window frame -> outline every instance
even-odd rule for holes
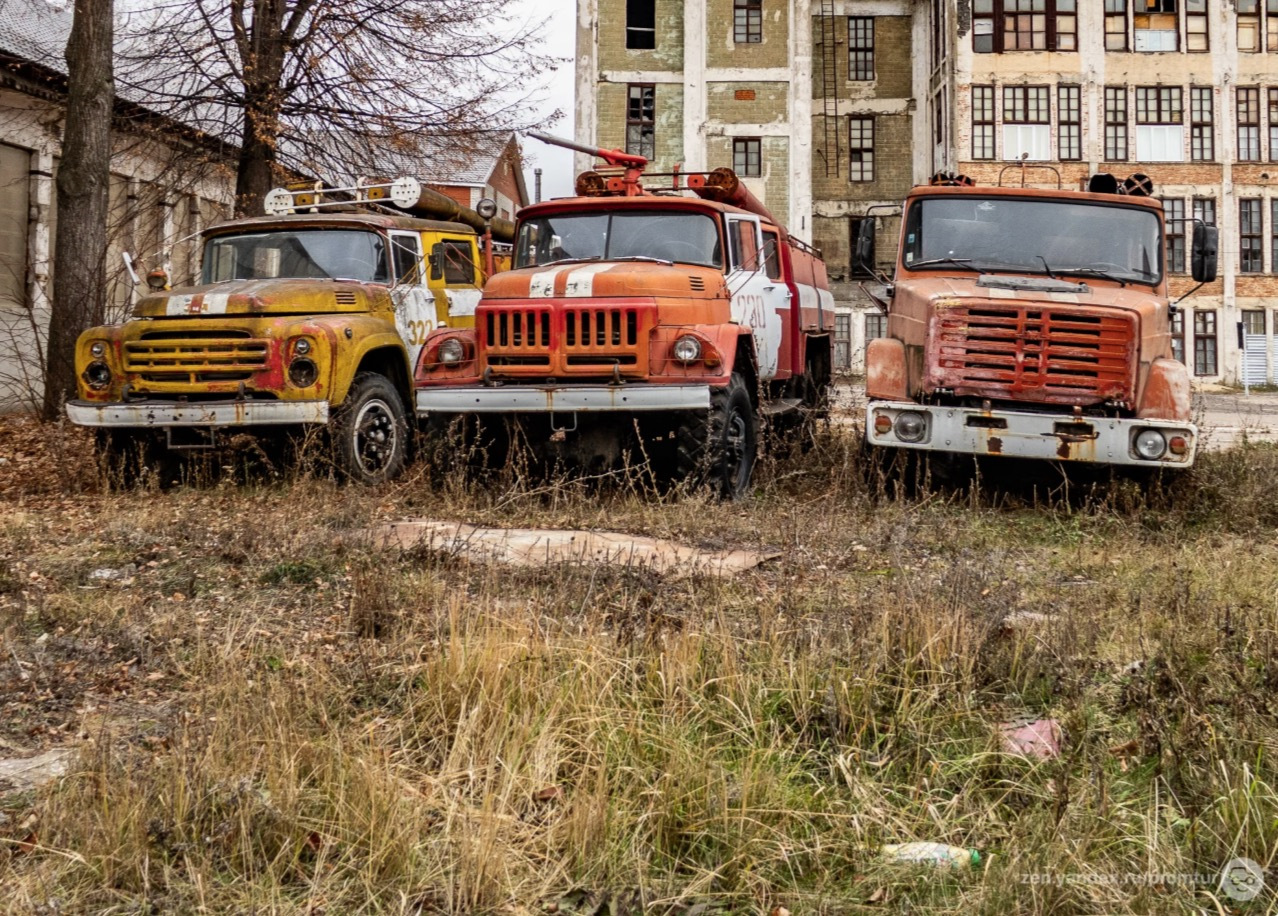
[[[1104,91],[1104,121],[1105,127],[1104,162],[1128,162],[1130,155],[1129,122],[1128,123],[1129,105],[1127,86],[1105,86]]]
[[[1194,376],[1205,377],[1218,375],[1218,330],[1217,311],[1213,309],[1195,309],[1193,327],[1194,359]]]
[[[1165,229],[1165,256],[1168,273],[1182,274],[1187,273],[1185,200],[1181,198],[1168,198],[1163,200]]]
[[[1139,13],[1135,10],[1143,0],[1133,0],[1132,29],[1133,39],[1132,50],[1138,53],[1173,53],[1182,51],[1184,44],[1181,25],[1179,0],[1145,0],[1145,9]],[[1175,37],[1175,48],[1142,48],[1140,40],[1141,32],[1158,33],[1173,33]],[[1171,27],[1155,28],[1155,19],[1170,17],[1172,23]]]
[[[1236,47],[1238,53],[1259,53],[1264,49],[1265,39],[1261,21],[1261,5],[1260,0],[1234,0],[1233,7],[1235,15]],[[1250,23],[1253,36],[1253,47],[1243,47],[1243,37],[1244,23]],[[1249,5],[1248,11],[1244,12],[1245,5]]]
[[[625,49],[639,51],[656,50],[656,0],[626,0],[625,41]],[[644,20],[647,25],[632,25],[632,19],[639,19],[636,7],[642,3],[646,6]]]
[[[1129,48],[1131,42],[1130,35],[1130,8],[1127,0],[1106,0],[1103,7],[1104,25],[1104,47],[1107,52],[1126,52]],[[1121,35],[1121,46],[1113,46],[1110,38]],[[1121,34],[1114,26],[1121,21]]]
[[[1259,274],[1264,272],[1264,255],[1263,251],[1264,221],[1263,199],[1256,197],[1238,199],[1238,231],[1239,251],[1238,270],[1239,274]]]
[[[1269,146],[1269,162],[1278,162],[1278,88],[1268,88],[1267,103]],[[1278,22],[1278,13],[1274,13],[1274,18]]]
[[[1185,340],[1185,331],[1184,310],[1178,309],[1171,315],[1169,331],[1171,338],[1173,358],[1186,365]]]
[[[655,121],[656,83],[627,83],[627,92],[625,151],[630,154],[645,156],[651,163],[655,158]],[[651,118],[644,118],[644,101],[643,94],[646,89],[651,93],[649,109]],[[632,117],[636,89],[639,93],[639,118]],[[638,130],[638,144],[632,144],[631,136],[632,128]],[[644,128],[648,129],[645,137]],[[645,147],[649,152],[644,152]]]
[[[1235,162],[1261,162],[1260,109],[1260,87],[1248,87],[1240,86],[1235,89],[1236,111],[1236,139]]]
[[[1027,51],[1042,51],[1072,53],[1078,52],[1078,0],[974,0],[972,8],[972,53],[1011,53]],[[1031,45],[1027,47],[1008,47],[1008,34],[1016,36],[1027,34],[1031,35]],[[1033,46],[1033,36],[1040,34],[1034,28],[1034,17],[1043,17],[1042,47]],[[1009,22],[1029,17],[1031,27],[1028,33],[1016,28],[1008,29]],[[988,38],[989,50],[978,47],[978,38]],[[1072,27],[1062,29],[1061,20],[1072,20]],[[1042,9],[1034,9],[1034,5],[1041,5]]]
[[[1077,84],[1058,84],[1057,90],[1058,132],[1058,157],[1060,161],[1082,161],[1082,87]]]
[[[876,37],[876,16],[847,16],[848,34],[848,80],[854,82],[872,81],[876,79],[875,43]]]
[[[849,154],[848,169],[849,181],[856,183],[867,183],[875,181],[875,168],[876,120],[873,115],[858,115],[848,117],[848,148]],[[861,124],[859,138],[863,143],[867,134],[864,125],[868,124],[868,146],[854,146],[854,125]],[[862,158],[853,161],[852,154],[859,153]],[[862,177],[853,177],[855,165],[857,173]]]
[[[972,159],[977,160],[995,160],[997,155],[997,131],[996,127],[997,113],[995,98],[995,85],[982,84],[971,86],[972,96]],[[982,155],[978,147],[978,137],[982,138],[980,142],[983,149],[988,142],[988,155]],[[982,98],[978,101],[978,93]]]
[[[1206,0],[1185,0],[1185,17],[1183,50],[1188,53],[1206,53],[1210,51],[1210,28]],[[1195,39],[1201,35],[1201,47],[1196,47]]]
[[[1214,87],[1190,86],[1190,161],[1215,162],[1214,131]]]
[[[762,177],[762,139],[758,137],[736,137],[732,139],[733,147],[733,169],[736,174],[742,177]],[[738,166],[739,156],[743,156],[746,164],[744,169]],[[751,150],[753,152],[754,166],[752,171],[750,167]]]
[[[1243,327],[1243,335],[1259,335],[1263,336],[1267,334],[1266,326],[1267,322],[1266,318],[1267,310],[1262,308],[1260,309],[1240,309],[1240,320]],[[1259,316],[1260,331],[1249,329],[1248,324],[1254,324],[1254,319]]]
[[[762,6],[762,0],[733,0],[733,35],[735,44],[755,44],[762,43],[762,27],[763,23]]]

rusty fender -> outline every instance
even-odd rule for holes
[[[866,350],[866,392],[869,399],[902,400],[908,398],[908,377],[905,350],[901,341],[890,338],[880,338],[869,341]]]

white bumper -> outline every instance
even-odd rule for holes
[[[1157,419],[1125,419],[1086,417],[1076,420],[1068,415],[968,408],[924,406],[908,402],[880,402],[870,402],[866,415],[866,438],[871,445],[970,454],[1147,467],[1187,468],[1193,464],[1197,446],[1197,429],[1193,424]],[[1169,446],[1158,459],[1139,458],[1134,447],[1135,437],[1147,428],[1159,431]],[[903,440],[896,434],[896,417],[905,411],[923,416],[926,424],[922,437],[912,442]],[[1173,454],[1169,445],[1174,437],[1186,440],[1183,454]],[[876,431],[877,418],[886,416],[894,425],[885,432]]]
[[[705,385],[560,386],[509,385],[494,387],[421,388],[416,393],[416,412],[422,415],[433,413],[547,413],[682,410],[708,409],[710,405],[710,388]]]
[[[66,407],[69,418],[77,425],[95,427],[219,427],[327,423],[329,415],[328,401],[233,401],[196,402],[156,401],[99,404],[83,401],[70,401]]]

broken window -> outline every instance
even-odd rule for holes
[[[640,155],[651,161],[655,159],[655,84],[628,84],[628,95],[626,139],[626,149],[628,153]]]
[[[1239,230],[1240,250],[1239,273],[1263,273],[1263,264],[1262,241],[1263,229],[1262,200],[1257,198],[1239,200]]]
[[[1212,161],[1214,157],[1214,118],[1213,87],[1191,87],[1191,159],[1195,161]]]
[[[1167,270],[1173,273],[1184,273],[1186,269],[1185,252],[1185,203],[1183,199],[1163,199],[1166,230],[1166,248]]]
[[[626,0],[626,48],[634,50],[655,50],[655,0]]]
[[[761,140],[757,138],[739,138],[733,140],[733,169],[740,177],[757,177],[761,175]]]
[[[762,0],[734,0],[734,40],[738,43],[760,43],[762,39]]]
[[[1209,50],[1209,36],[1206,0],[1186,0],[1186,50],[1190,52],[1205,52]]]
[[[973,0],[973,50],[978,53],[1033,50],[1054,50],[1071,51],[1077,48],[1076,0]]]
[[[1127,0],[1105,0],[1105,49],[1111,51],[1126,51],[1128,44]]]
[[[1058,89],[1058,107],[1059,129],[1058,133],[1059,159],[1063,161],[1076,161],[1082,159],[1081,140],[1081,87],[1076,85],[1060,85]]]
[[[972,86],[972,157],[977,160],[989,160],[995,158],[995,115],[994,86]]]
[[[1128,157],[1127,102],[1127,92],[1125,87],[1105,87],[1105,160],[1114,162],[1126,161]]]
[[[849,81],[869,81],[875,78],[874,40],[875,36],[873,17],[848,17],[849,35]]]
[[[1239,87],[1237,91],[1237,160],[1242,161],[1260,161],[1259,88]]]
[[[870,117],[852,117],[849,122],[849,180],[856,182],[869,182],[874,180],[874,119]]]
[[[1133,19],[1135,40],[1134,49],[1139,52],[1179,51],[1179,22],[1177,0],[1134,0],[1134,15]]]
[[[1194,311],[1194,322],[1195,376],[1213,376],[1217,374],[1217,313],[1213,310]]]
[[[1240,52],[1257,52],[1261,49],[1260,26],[1260,13],[1259,0],[1235,0],[1237,37],[1237,47]]]

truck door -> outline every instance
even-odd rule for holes
[[[449,327],[473,327],[475,310],[481,296],[480,272],[477,267],[477,249],[474,237],[444,237],[432,246],[431,263],[431,286],[443,290],[448,316],[440,316],[442,323],[445,319]]]
[[[785,319],[788,309],[789,291],[781,280],[770,278],[766,271],[759,222],[755,217],[732,216],[727,219],[730,263],[727,284],[732,296],[732,320],[737,323],[753,328],[760,378],[769,379],[777,376],[781,357]]]
[[[426,284],[426,266],[423,261],[422,242],[419,233],[408,231],[391,231],[390,236],[395,285],[392,290],[397,328],[408,350],[410,366],[415,366],[417,358],[426,337],[436,327],[436,308],[434,298]]]

